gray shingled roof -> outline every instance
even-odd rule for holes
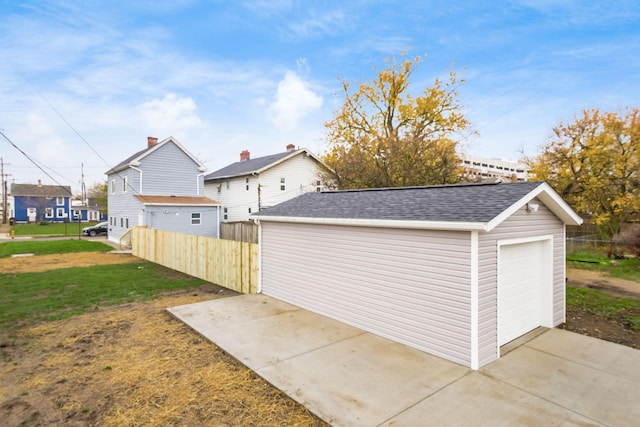
[[[260,170],[268,166],[281,160],[286,157],[304,150],[303,149],[293,151],[289,151],[247,160],[233,163],[209,174],[204,177],[204,181],[247,175]]]
[[[254,214],[255,218],[268,220],[269,216],[312,218],[408,220],[433,221],[477,222],[487,223],[542,184],[541,182],[520,182],[516,183],[477,184],[359,190],[307,193]]]
[[[147,151],[149,151],[154,148],[155,148],[155,146],[151,146],[137,152],[104,173],[107,175],[109,175],[123,169],[129,165],[129,163]]]
[[[19,184],[15,183],[11,185],[11,195],[14,196],[47,197],[71,197],[72,194],[70,186],[47,185],[27,184]]]

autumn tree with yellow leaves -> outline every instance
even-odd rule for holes
[[[573,123],[561,123],[553,129],[553,136],[540,155],[530,162],[530,170],[534,179],[545,180],[557,191],[581,214],[588,215],[599,228],[601,235],[609,240],[609,258],[614,254],[614,237],[620,230],[621,224],[629,220],[632,216],[640,213],[640,109],[628,109],[623,113],[602,113],[597,109],[584,111]]]
[[[387,68],[378,72],[377,78],[370,83],[360,83],[353,92],[349,83],[342,80],[344,104],[336,113],[335,118],[326,124],[328,149],[322,159],[335,173],[334,179],[340,189],[393,187],[456,183],[461,177],[461,162],[456,153],[457,143],[452,136],[468,128],[469,123],[462,114],[462,108],[457,99],[456,90],[460,83],[455,72],[450,72],[445,82],[438,79],[419,96],[413,97],[409,92],[411,74],[421,61],[418,56],[412,61],[401,56],[399,60],[392,58],[387,60]]]

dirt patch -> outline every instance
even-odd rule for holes
[[[142,262],[141,259],[128,254],[119,254],[100,252],[83,252],[79,253],[58,254],[8,258],[0,258],[0,272],[7,273],[42,272],[57,269],[73,267],[84,267],[96,265],[104,265]]]
[[[585,287],[595,289],[599,289],[616,296],[626,298],[630,297],[640,299],[640,284],[635,282],[607,276],[600,272],[596,271],[586,270],[571,268],[567,268],[567,282],[574,286]]]
[[[566,323],[559,327],[565,329],[585,335],[624,345],[635,348],[640,349],[640,331],[631,329],[631,325],[625,316],[639,316],[640,314],[632,311],[618,313],[618,315],[608,318],[602,315],[595,314],[581,307],[567,307]],[[572,286],[598,289],[620,298],[633,298],[640,299],[640,284],[622,279],[608,277],[597,271],[574,269],[568,268],[567,273],[567,283]]]
[[[211,343],[165,312],[166,307],[229,296],[234,293],[212,285],[206,285],[194,290],[173,292],[157,300],[108,308],[68,319],[22,329],[12,336],[0,336],[0,417],[4,426],[35,425],[62,425],[71,426],[102,425],[110,426],[141,425],[325,425],[305,409]]]
[[[224,297],[233,297],[236,293],[209,283],[196,289],[169,292],[152,301],[96,309],[92,312],[66,319],[0,333],[0,418],[2,426],[47,425],[81,426],[94,425],[110,426],[203,425],[229,426],[242,425],[327,425],[307,410],[182,323],[166,313],[164,308]],[[40,270],[73,266],[137,262],[133,256],[94,253],[34,257],[28,267],[23,263],[26,258],[12,258],[0,268],[11,268],[15,271]]]

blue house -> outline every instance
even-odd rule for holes
[[[146,148],[132,155],[105,173],[108,177],[109,240],[120,243],[127,238],[129,231],[135,226],[145,226],[156,229],[219,238],[220,204],[214,200],[204,196],[204,178],[206,167],[191,154],[174,138],[170,137],[160,142],[156,138],[148,137]]]
[[[72,196],[71,188],[69,186],[47,185],[43,185],[39,179],[37,184],[11,184],[11,194],[14,200],[13,215],[17,223],[58,222],[73,221],[71,214],[71,205],[70,200]]]
[[[79,200],[71,200],[71,212],[73,221],[78,221],[78,219],[82,222],[98,222],[107,221],[106,209],[92,202],[92,199],[88,199],[87,201],[83,202]]]

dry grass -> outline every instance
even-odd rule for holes
[[[326,425],[305,409],[218,348],[166,313],[164,308],[232,294],[210,284],[197,291],[177,292],[158,300],[105,309],[68,319],[44,324],[22,330],[15,338],[4,337],[5,346],[0,349],[0,374],[3,379],[0,386],[0,419],[4,419],[3,425],[103,425],[107,426],[208,425],[222,426],[251,425]]]

